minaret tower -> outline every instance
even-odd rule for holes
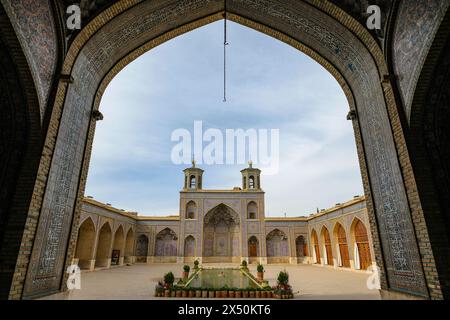
[[[250,159],[249,163],[249,167],[242,170],[241,169],[242,179],[242,187],[244,191],[261,191],[260,177],[261,171],[260,169],[254,168],[253,167],[253,163]]]
[[[183,171],[185,176],[184,183],[184,190],[201,190],[202,188],[202,177],[204,170],[201,169],[196,167],[196,164],[194,158],[192,161],[192,167],[184,169]]]

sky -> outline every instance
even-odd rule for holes
[[[183,186],[184,176],[182,170],[191,164],[178,164],[175,155],[182,155],[186,163],[195,155],[197,166],[205,170],[203,177],[203,189],[230,189],[241,184],[241,169],[246,168],[248,159],[262,170],[261,186],[265,193],[266,216],[303,216],[348,200],[363,193],[352,123],[345,119],[349,109],[344,93],[334,78],[320,65],[300,51],[261,33],[232,22],[228,22],[227,71],[227,101],[223,103],[223,21],[218,21],[177,37],[149,51],[131,63],[114,78],[104,93],[99,107],[105,118],[97,124],[85,195],[128,211],[135,211],[142,215],[171,215],[179,213],[179,192]],[[225,134],[227,130],[259,130],[279,134],[265,143],[262,135],[257,135],[259,146],[268,146],[271,164],[263,163],[258,156],[246,154],[245,162],[230,164],[220,164],[220,133],[222,133],[224,148],[230,141]],[[209,142],[204,135],[201,148],[174,152],[178,146],[189,144],[187,138],[177,137],[177,132],[190,133],[192,141],[202,141],[202,136],[194,133],[194,121],[200,121],[203,132],[215,133]],[[201,161],[208,145],[212,148],[217,163],[209,164]]]

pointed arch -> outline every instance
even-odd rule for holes
[[[122,225],[118,225],[120,226],[116,229],[114,236],[113,246],[111,256],[111,264],[114,265],[119,265],[123,264],[124,251],[125,247],[125,240],[124,229]]]
[[[312,229],[311,234],[311,243],[313,247],[313,263],[320,264],[321,264],[321,257],[320,250],[317,233],[315,229]]]
[[[277,228],[276,228],[267,234],[266,239],[266,245],[267,249],[266,250],[268,259],[268,263],[289,263],[289,256],[290,258],[289,249],[289,242],[288,237],[285,232]]]
[[[186,204],[185,213],[185,219],[196,219],[197,217],[197,205],[195,201],[191,200]]]
[[[348,245],[347,236],[344,228],[340,222],[336,222],[335,227],[334,225],[333,233],[336,245],[336,253],[338,254],[337,261],[338,266],[348,268],[350,267],[350,263]]]
[[[203,237],[203,256],[205,261],[214,262],[240,262],[240,247],[241,235],[239,226],[240,222],[239,215],[230,207],[222,203],[221,203],[208,211],[204,218]]]
[[[258,206],[255,201],[250,201],[247,205],[247,219],[258,219]]]
[[[139,262],[147,262],[148,250],[149,241],[148,237],[144,234],[140,234],[137,239],[136,248],[136,260]]]
[[[248,242],[248,251],[249,263],[252,263],[257,261],[257,257],[261,256],[260,255],[259,250],[259,242],[258,238],[254,235],[253,235],[249,237]]]
[[[371,258],[371,254],[369,240],[367,229],[365,225],[359,218],[355,217],[352,222],[350,229],[352,246],[354,257],[354,261],[355,269],[359,269],[366,270],[372,263]]]
[[[156,235],[155,250],[155,257],[176,257],[177,253],[177,242],[178,238],[175,232],[171,228],[167,227],[162,230]]]
[[[110,265],[111,252],[112,236],[112,232],[110,224],[107,220],[100,229],[97,242],[97,250],[96,254],[95,267],[109,267]]]
[[[77,244],[75,254],[75,258],[78,259],[78,266],[82,269],[88,269],[88,270],[93,268],[92,262],[94,261],[94,249],[96,237],[96,232],[95,225],[91,217],[87,217],[81,224],[79,228],[78,235]]]
[[[184,245],[184,256],[186,261],[186,258],[194,258],[196,255],[195,245],[196,243],[194,236],[190,235],[189,235],[185,238]]]
[[[128,231],[126,236],[125,245],[124,262],[127,263],[133,263],[134,261],[134,249],[135,239],[134,232],[133,228],[130,227]]]
[[[321,230],[321,238],[323,245],[323,251],[325,254],[324,256],[325,260],[325,264],[329,265],[333,265],[333,258],[332,249],[331,238],[328,230],[326,226],[323,226]]]
[[[296,254],[297,258],[302,258],[308,255],[307,247],[307,243],[305,238],[303,235],[299,235],[296,239],[295,244],[296,242]]]

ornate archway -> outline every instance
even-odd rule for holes
[[[370,223],[373,229],[377,260],[381,273],[383,288],[409,292],[416,295],[428,297],[428,291],[437,298],[439,283],[432,274],[436,271],[432,262],[424,275],[420,256],[428,256],[427,247],[428,236],[424,235],[417,246],[414,231],[414,222],[418,227],[423,216],[420,206],[413,205],[419,197],[413,177],[406,184],[402,177],[409,177],[411,170],[408,154],[388,69],[379,45],[364,27],[330,1],[229,0],[227,18],[264,32],[301,50],[315,59],[334,75],[347,95],[352,112],[349,116],[353,121],[369,207]],[[39,296],[60,289],[64,272],[75,254],[74,246],[79,212],[79,198],[83,193],[95,123],[91,112],[97,109],[102,93],[113,76],[137,56],[167,40],[205,24],[222,18],[223,1],[190,0],[184,1],[161,0],[157,1],[117,1],[100,14],[87,27],[80,31],[71,44],[61,73],[75,81],[59,82],[44,147],[46,153],[41,160],[39,176],[50,182],[43,189],[35,190],[30,198],[36,199],[28,214],[34,224],[28,231],[34,244],[32,252],[20,252],[18,259],[37,263],[18,267],[12,280],[23,287],[15,289],[23,292],[23,297]],[[400,244],[396,242],[397,236],[402,239]],[[35,285],[38,276],[40,285]]]
[[[232,209],[224,204],[219,204],[208,212],[205,216],[203,222],[203,261],[208,262],[239,262],[240,258],[240,222],[238,214]]]
[[[308,255],[307,244],[305,237],[302,235],[301,235],[297,237],[295,242],[296,246],[296,250],[297,262],[303,262],[303,258],[304,258]]]
[[[143,234],[140,234],[137,240],[136,249],[136,261],[139,262],[147,262],[148,250],[149,240],[147,236]]]
[[[267,259],[268,263],[289,263],[289,256],[290,258],[289,249],[289,240],[286,234],[282,230],[278,229],[273,229],[266,237],[267,255]]]
[[[175,262],[177,254],[177,242],[178,238],[176,234],[171,228],[165,228],[159,232],[156,236],[155,247],[155,260],[159,262]]]

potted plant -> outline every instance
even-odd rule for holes
[[[160,280],[155,287],[155,291],[154,296],[157,297],[161,297],[163,295],[164,291],[164,286],[162,282]]]
[[[261,290],[260,293],[260,297],[263,298],[267,298],[267,291],[265,288]]]
[[[270,287],[268,287],[267,292],[267,298],[274,298],[274,289]]]
[[[176,287],[178,286],[173,286],[171,289],[170,297],[171,296],[172,297],[176,297]]]
[[[171,272],[169,272],[164,275],[164,283],[169,286],[172,286],[175,278],[174,279],[174,274]]]
[[[242,290],[243,289],[239,288],[235,291],[235,297],[238,298],[242,298]]]
[[[244,269],[248,269],[248,265],[246,260],[243,260],[241,263],[241,268]]]
[[[215,297],[217,298],[221,298],[221,292],[222,292],[220,288],[216,288],[215,291]]]
[[[283,286],[288,284],[289,280],[289,276],[287,272],[285,271],[280,271],[277,278],[278,284]]]
[[[230,288],[228,291],[228,297],[231,298],[235,298],[235,293],[237,289],[235,288]]]
[[[229,287],[225,286],[221,288],[221,297],[224,298],[228,298],[228,288]]]
[[[257,277],[259,282],[263,281],[264,277],[264,268],[262,264],[258,264],[257,267]]]
[[[208,298],[208,289],[206,288],[202,288],[202,298]]]
[[[188,288],[184,287],[182,289],[182,297],[185,298],[188,296]]]
[[[248,288],[244,288],[246,289],[243,289],[242,294],[242,298],[248,298],[249,296]]]
[[[255,298],[261,298],[261,289],[260,288],[256,288],[255,294]]]
[[[210,298],[214,298],[215,296],[215,290],[213,288],[209,288],[208,291],[208,297]]]
[[[183,270],[183,278],[186,279],[189,277],[190,266],[188,265],[184,265]]]
[[[182,287],[177,286],[175,290],[175,297],[179,298],[182,297]]]
[[[200,261],[196,260],[194,262],[194,270],[197,270],[199,267],[199,262]]]
[[[255,288],[249,287],[248,290],[249,294],[249,298],[255,298]]]
[[[201,288],[196,288],[195,295],[196,298],[201,298],[202,296],[202,288],[200,287]]]

